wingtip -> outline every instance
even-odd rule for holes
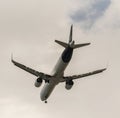
[[[84,46],[90,45],[92,43],[85,43]]]
[[[92,43],[86,43],[86,45],[90,45]]]
[[[108,70],[107,69],[107,68],[103,68],[102,71]]]
[[[55,39],[54,41],[57,42],[59,41]]]

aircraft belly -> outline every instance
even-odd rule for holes
[[[58,61],[53,70],[51,75],[55,77],[62,77],[64,73],[64,71],[66,68],[68,64],[68,63],[63,62],[62,58],[60,57]]]
[[[40,96],[42,101],[46,100],[50,95],[55,87],[57,85],[53,83],[45,83],[45,84],[41,92]]]

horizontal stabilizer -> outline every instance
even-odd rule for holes
[[[86,43],[82,44],[77,44],[73,46],[74,49],[79,48],[85,46],[90,45],[90,43]]]
[[[55,42],[62,46],[66,48],[67,46],[68,48],[68,44],[64,42],[56,40],[55,41]]]

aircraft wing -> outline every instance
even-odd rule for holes
[[[40,77],[44,80],[49,81],[49,79],[51,76],[47,74],[45,74],[41,72],[39,72],[24,65],[17,62],[12,59],[13,64],[18,67],[26,71],[31,74],[36,75],[34,76]]]
[[[81,78],[93,75],[100,73],[106,70],[106,68],[102,69],[101,69],[91,72],[90,72],[83,74],[70,76],[62,77],[64,78],[60,81],[63,82],[67,81]]]

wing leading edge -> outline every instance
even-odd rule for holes
[[[14,65],[28,72],[29,73],[41,78],[44,80],[48,81],[51,76],[47,74],[40,72],[37,71],[24,65],[17,62],[12,59],[13,60],[11,60]]]
[[[40,72],[37,71],[22,64],[17,62],[12,59],[13,60],[11,60],[14,65],[28,72],[29,73],[41,78],[46,81],[49,81],[52,76],[44,73]],[[97,74],[101,73],[106,70],[106,68],[102,68],[104,69],[101,69],[94,71],[83,74],[70,76],[66,76],[62,78],[60,82],[65,82],[66,81],[73,80],[85,77]]]
[[[106,70],[106,68],[102,69],[101,69],[94,71],[83,74],[70,76],[62,77],[64,78],[60,81],[63,82],[67,81],[81,78],[93,75],[98,74]]]

